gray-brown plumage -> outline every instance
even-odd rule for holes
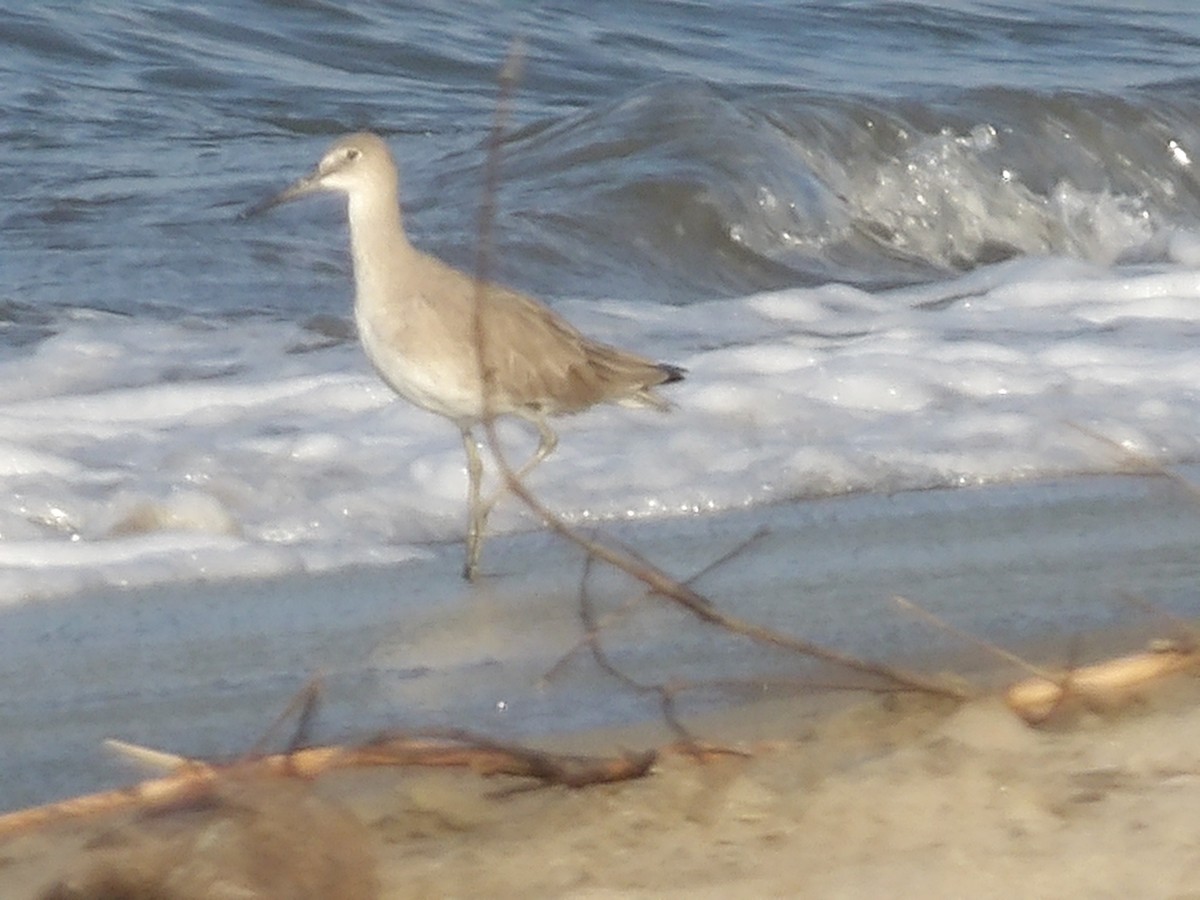
[[[400,396],[459,425],[468,459],[470,509],[464,577],[475,578],[487,516],[501,493],[481,501],[482,462],[472,428],[490,416],[516,415],[534,424],[540,435],[539,448],[517,474],[523,477],[555,448],[557,440],[545,417],[581,411],[599,403],[670,408],[652,389],[682,379],[684,371],[591,340],[535,299],[491,282],[481,291],[475,279],[411,245],[402,228],[397,168],[384,141],[372,133],[355,133],[337,140],[322,158],[314,172],[246,213],[250,215],[317,191],[341,191],[347,195],[355,287],[355,318],[363,348],[377,372]]]

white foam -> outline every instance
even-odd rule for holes
[[[620,301],[563,303],[562,310],[590,334],[688,367],[688,380],[667,389],[678,409],[671,415],[606,407],[560,422],[561,448],[535,475],[532,484],[549,505],[575,520],[676,515],[859,490],[889,491],[1119,469],[1128,462],[1077,425],[1168,463],[1196,458],[1200,394],[1200,274],[1191,270],[1119,271],[1054,260],[1022,260],[929,286],[872,294],[838,285],[778,292],[669,310]],[[24,356],[0,365],[0,583],[7,602],[94,585],[269,574],[413,558],[427,542],[461,539],[465,514],[463,454],[455,427],[393,399],[352,343],[327,346],[293,325],[260,319],[217,326],[80,315]],[[523,460],[535,443],[523,426],[508,422],[501,431],[514,463]],[[510,502],[493,516],[498,531],[536,526]]]

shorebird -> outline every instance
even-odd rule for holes
[[[403,228],[397,167],[385,142],[373,133],[348,134],[334,142],[313,171],[281,192],[245,210],[243,219],[315,192],[332,191],[346,194],[355,287],[354,316],[363,349],[377,373],[399,396],[454,423],[459,428],[467,457],[468,513],[464,578],[476,579],[488,514],[506,490],[503,485],[486,500],[481,498],[482,461],[473,428],[497,416],[516,416],[534,425],[539,435],[539,447],[515,475],[523,479],[556,448],[558,439],[546,418],[579,412],[601,403],[670,409],[653,388],[681,380],[685,371],[590,339],[536,299],[490,281],[484,283],[411,245]]]

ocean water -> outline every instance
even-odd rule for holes
[[[440,566],[456,572],[465,515],[465,462],[454,426],[396,400],[371,372],[354,338],[344,208],[334,197],[288,206],[246,223],[236,213],[307,171],[337,134],[366,127],[385,135],[401,165],[406,225],[415,243],[467,268],[474,259],[497,72],[512,37],[521,36],[526,53],[501,148],[491,271],[539,297],[591,335],[688,368],[669,415],[606,407],[560,422],[560,450],[535,473],[530,486],[569,521],[610,526],[766,517],[782,503],[988,485],[1084,484],[1088,477],[1129,471],[1131,454],[1180,471],[1200,459],[1200,179],[1200,22],[1191,3],[1028,2],[558,3],[533,9],[498,3],[116,2],[21,4],[0,0],[0,538],[0,607],[16,612],[59,602],[78,612],[128,589]],[[511,503],[492,517],[498,534],[539,527]],[[533,436],[508,425],[501,432],[515,459],[533,447]]]
[[[5,6],[0,76],[0,216],[0,604],[109,584],[320,570],[361,563],[401,564],[462,533],[464,461],[452,426],[392,399],[354,344],[343,208],[331,197],[238,223],[237,210],[306,171],[336,134],[366,126],[386,135],[402,165],[407,225],[416,243],[471,266],[498,66],[514,34],[527,48],[503,151],[493,267],[510,283],[537,294],[591,334],[689,368],[668,417],[603,409],[562,423],[562,448],[534,477],[538,493],[571,520],[687,516],[799,498],[1022,480],[1116,469],[1126,462],[1076,425],[1168,465],[1197,457],[1200,307],[1200,23],[1186,4],[758,3],[560,4],[534,12],[495,4],[91,3]],[[536,527],[518,511],[500,509],[498,530]],[[507,433],[516,456],[529,445],[518,428]]]

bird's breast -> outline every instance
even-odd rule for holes
[[[419,407],[459,422],[479,419],[482,415],[478,374],[472,357],[461,354],[461,345],[450,342],[434,328],[423,327],[419,314],[409,318],[397,314],[392,310],[372,308],[369,303],[355,302],[355,318],[361,344],[370,362],[382,379],[400,396]]]

